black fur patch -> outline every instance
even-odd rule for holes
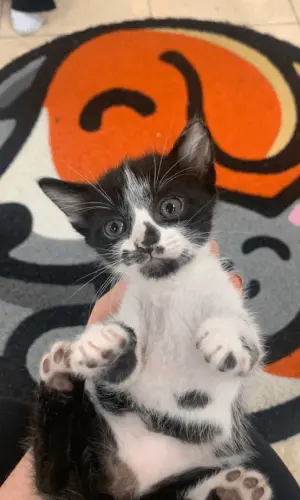
[[[182,441],[192,443],[205,443],[222,433],[222,429],[218,426],[209,422],[204,422],[200,424],[196,423],[186,423],[179,419],[170,417],[139,405],[124,391],[115,390],[99,384],[97,389],[98,399],[103,408],[108,411],[113,413],[120,414],[133,411],[137,413],[146,425],[151,431],[164,434],[181,440]]]
[[[233,353],[231,351],[227,356],[222,364],[219,368],[220,371],[225,372],[231,370],[235,368],[237,364],[237,361]]]
[[[131,328],[127,326],[122,323],[121,326],[128,332],[129,336],[129,341],[124,351],[113,363],[108,365],[107,371],[103,374],[101,376],[104,381],[112,383],[117,384],[123,381],[128,377],[129,377],[134,370],[136,366],[137,361],[135,349],[136,347],[136,337],[135,332]]]
[[[75,500],[79,497],[91,500],[98,500],[100,491],[107,492],[109,480],[105,472],[106,468],[107,450],[116,450],[116,444],[110,428],[103,417],[96,412],[92,403],[84,390],[84,383],[76,379],[72,379],[73,391],[66,393],[51,390],[44,384],[40,384],[33,421],[32,435],[33,462],[36,488],[40,494],[45,495],[49,498],[67,498],[71,500]]]
[[[175,273],[184,265],[188,263],[192,259],[193,255],[191,254],[184,254],[176,260],[174,259],[163,259],[156,263],[150,262],[142,267],[141,272],[144,276],[150,279],[156,279],[165,278]]]
[[[97,398],[102,407],[107,411],[111,413],[118,414],[123,414],[129,412],[134,411],[136,407],[132,399],[125,391],[117,390],[110,388],[105,384],[99,383],[97,386]]]
[[[160,238],[160,234],[158,230],[150,223],[148,222],[144,222],[146,229],[143,242],[141,243],[146,247],[150,247],[158,243]]]
[[[196,423],[187,423],[179,419],[170,417],[156,412],[152,412],[147,415],[146,423],[152,431],[165,434],[185,442],[197,444],[206,443],[213,440],[214,438],[222,433],[222,429],[218,426],[208,421],[204,421],[200,424]]]
[[[196,390],[192,390],[194,391],[189,391],[181,395],[176,397],[177,401],[179,407],[188,409],[205,408],[211,401],[211,397],[205,392],[200,391]]]

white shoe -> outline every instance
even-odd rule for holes
[[[11,12],[11,17],[12,25],[15,31],[21,35],[28,35],[33,33],[37,31],[41,28],[44,23],[44,18],[42,14],[38,13],[30,13],[16,10],[12,9]]]

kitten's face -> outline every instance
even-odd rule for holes
[[[112,170],[94,185],[87,185],[68,183],[52,179],[44,179],[39,182],[45,192],[68,216],[73,226],[84,235],[88,244],[97,250],[103,261],[115,272],[122,275],[138,273],[147,278],[159,279],[173,274],[192,259],[201,245],[207,240],[211,227],[213,209],[215,198],[214,182],[215,178],[210,138],[201,121],[194,121],[185,130],[176,143],[170,154],[165,157],[149,157],[121,164],[119,168]]]

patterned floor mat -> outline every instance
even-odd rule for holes
[[[44,175],[73,180],[92,180],[126,156],[135,157],[155,149],[165,153],[188,119],[198,113],[208,122],[216,146],[217,172],[221,198],[215,231],[223,254],[229,256],[244,276],[250,303],[268,336],[268,364],[263,374],[250,384],[248,397],[258,429],[275,447],[300,481],[300,312],[299,308],[300,270],[300,133],[299,116],[300,94],[300,50],[286,43],[248,29],[219,23],[169,19],[135,22],[94,28],[60,38],[14,61],[0,72],[0,282],[1,333],[0,340],[0,394],[28,400],[35,383],[37,362],[47,346],[60,337],[73,336],[85,323],[92,301],[104,278],[96,283],[89,282],[93,257],[57,210],[36,186],[36,179]]]

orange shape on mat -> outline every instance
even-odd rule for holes
[[[265,367],[265,371],[271,374],[283,377],[294,378],[300,378],[300,347],[294,351],[294,352],[278,361],[271,364]]]
[[[45,104],[49,112],[50,140],[54,162],[60,176],[64,179],[79,181],[85,179],[94,180],[108,169],[116,165],[125,157],[137,157],[153,151],[167,152],[185,124],[188,99],[186,82],[179,70],[159,59],[162,54],[169,51],[179,52],[194,68],[202,84],[205,116],[215,141],[227,154],[245,159],[261,159],[266,156],[276,138],[280,125],[280,106],[276,94],[267,79],[252,65],[240,56],[221,46],[197,37],[148,30],[115,31],[96,37],[77,48],[66,58],[58,69],[50,86]],[[82,130],[79,123],[80,116],[86,104],[96,95],[118,87],[141,92],[152,99],[156,105],[156,110],[151,116],[143,117],[130,108],[123,106],[114,106],[103,113],[102,127],[93,133]],[[299,166],[276,175],[250,174],[243,172],[234,172],[221,165],[217,166],[218,184],[221,188],[269,197],[274,196],[300,174]]]

